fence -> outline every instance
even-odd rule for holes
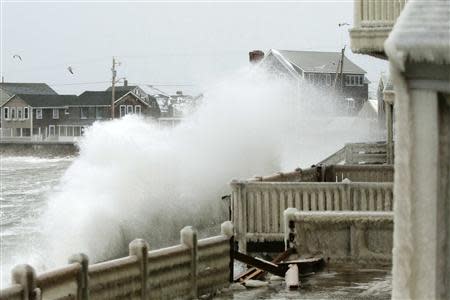
[[[235,227],[236,238],[239,242],[239,250],[245,253],[247,241],[257,242],[274,241],[283,241],[283,213],[286,208],[291,207],[306,211],[393,211],[393,184],[388,182],[383,183],[367,182],[354,183],[340,182],[336,183],[326,182],[260,182],[234,181],[230,184],[232,188],[231,203],[231,219]]]
[[[352,47],[352,51],[360,53],[373,52],[383,53],[383,44],[389,33],[394,25],[396,20],[400,14],[407,1],[408,0],[354,0],[354,27],[350,31]]]
[[[88,257],[83,254],[74,255],[69,260],[69,265],[55,270],[43,273],[37,276],[33,268],[27,265],[20,265],[15,267],[12,272],[12,286],[0,291],[0,300],[81,299],[189,299],[194,299],[201,295],[212,293],[232,282],[233,268],[232,253],[234,241],[232,223],[228,221],[221,224],[221,236],[198,240],[196,231],[191,227],[185,227],[181,232],[181,244],[173,247],[150,251],[147,243],[141,239],[134,240],[129,247],[129,256],[92,265],[88,265]]]
[[[351,143],[344,146],[344,147],[335,153],[318,163],[318,165],[330,165],[342,163],[349,164],[387,164],[387,152],[386,143]]]
[[[393,235],[393,212],[363,212],[359,211],[327,212],[301,212],[293,208],[287,208],[284,213],[285,243],[286,247],[295,247],[299,255],[310,256],[319,254],[327,258],[328,263],[353,263],[371,265],[390,264],[392,257]]]
[[[393,182],[394,170],[393,165],[321,165],[305,169],[296,169],[296,171],[284,173],[280,172],[276,174],[268,176],[257,176],[246,180],[249,182],[340,182],[346,178],[354,182]]]

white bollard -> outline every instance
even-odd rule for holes
[[[299,288],[300,285],[299,280],[299,270],[297,265],[296,264],[292,264],[288,266],[290,267],[289,268],[285,274],[286,287],[289,289],[295,289]]]

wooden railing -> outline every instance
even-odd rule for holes
[[[231,203],[231,218],[235,227],[236,237],[239,242],[240,251],[245,253],[247,241],[261,242],[268,241],[283,241],[283,213],[286,208],[291,207],[306,211],[392,211],[393,205],[393,184],[389,182],[340,182],[336,183],[326,182],[262,182],[234,181],[230,184],[232,188]]]
[[[147,243],[140,238],[130,243],[129,256],[92,265],[88,265],[88,257],[82,253],[71,257],[67,266],[37,275],[30,265],[20,265],[15,267],[12,272],[12,285],[0,291],[0,300],[77,299],[196,299],[201,295],[214,294],[217,290],[227,286],[233,280],[233,262],[230,254],[234,243],[232,223],[228,221],[221,224],[221,236],[198,240],[196,231],[191,227],[185,227],[181,232],[181,244],[173,247],[150,251]]]
[[[391,30],[407,1],[408,0],[354,0],[354,27],[350,30],[351,40],[351,47],[353,52],[359,53],[384,55],[384,42]]]

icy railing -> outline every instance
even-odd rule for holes
[[[353,52],[370,54],[373,53],[384,53],[384,42],[391,30],[407,1],[408,0],[354,0],[354,27],[350,30],[352,49]]]
[[[387,160],[387,152],[386,143],[348,143],[341,149],[318,163],[318,165],[323,164],[327,165],[343,163],[348,164],[386,164]]]
[[[283,213],[286,208],[291,207],[304,211],[393,211],[393,182],[351,182],[345,179],[344,182],[261,182],[234,181],[230,184],[232,188],[231,203],[231,219],[235,227],[236,238],[239,242],[239,249],[245,253],[247,241],[261,242],[268,241],[283,241]]]
[[[319,254],[327,258],[328,263],[356,263],[359,265],[389,265],[392,260],[393,234],[393,212],[363,212],[359,211],[323,212],[303,212],[293,208],[289,208],[284,211],[284,221],[283,219],[285,243],[286,247],[295,247],[299,255],[307,256]]]
[[[18,265],[12,271],[12,285],[0,291],[0,299],[4,300],[23,299],[31,300],[52,299],[172,299],[196,299],[199,295],[212,294],[232,282],[233,264],[230,254],[233,248],[233,227],[230,221],[222,223],[220,236],[198,240],[196,230],[189,226],[181,230],[181,245],[150,251],[147,243],[141,239],[133,240],[129,246],[129,256],[92,265],[88,265],[88,257],[83,254],[74,255],[68,260],[70,265],[37,275],[30,265]]]

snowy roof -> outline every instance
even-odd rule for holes
[[[416,0],[409,0],[398,19],[391,33],[385,43],[385,49],[390,61],[397,65],[403,71],[405,61],[424,62],[442,64],[450,64],[450,1],[446,0],[434,0],[430,1]]]
[[[341,52],[330,52],[308,51],[276,50],[290,63],[291,63],[294,69],[300,68],[305,72],[330,73],[336,73],[337,67],[341,56]],[[343,73],[352,74],[364,74],[367,72],[352,62],[346,57],[344,55]]]
[[[365,103],[358,114],[358,116],[362,118],[373,119],[377,118],[378,112],[378,102],[379,101],[370,99]]]

